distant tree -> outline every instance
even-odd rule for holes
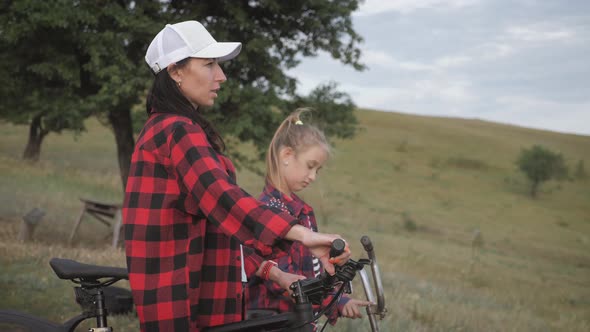
[[[355,105],[348,94],[337,90],[338,84],[332,81],[318,85],[308,96],[297,96],[286,103],[283,112],[285,116],[296,108],[307,107],[315,111],[310,114],[313,122],[317,124],[327,135],[342,138],[350,138],[354,136],[358,127],[358,121],[354,115]]]
[[[528,149],[523,149],[516,163],[522,172],[528,177],[531,182],[530,195],[534,198],[536,197],[538,189],[542,182],[552,179],[561,179],[567,175],[567,169],[562,155],[551,151],[544,147],[539,145],[535,145]]]
[[[202,22],[217,40],[241,41],[244,46],[239,57],[222,66],[228,78],[213,109],[206,114],[230,140],[253,143],[262,150],[279,123],[280,115],[272,111],[286,99],[295,98],[296,78],[287,75],[286,70],[295,67],[303,56],[315,56],[322,50],[341,62],[359,70],[365,67],[359,62],[361,37],[353,30],[351,15],[358,7],[360,0],[329,1],[325,0],[256,0],[246,1],[130,0],[108,1],[82,0],[39,1],[35,0],[0,1],[0,92],[3,97],[0,106],[0,118],[15,123],[29,123],[31,127],[31,154],[38,156],[43,138],[49,133],[66,129],[83,130],[83,120],[93,114],[113,129],[115,137],[122,182],[125,186],[134,144],[132,107],[141,102],[151,81],[149,72],[143,59],[148,44],[165,23],[194,19]],[[321,110],[327,120],[334,109]]]

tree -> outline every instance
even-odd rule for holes
[[[66,129],[83,130],[83,118],[96,115],[112,128],[115,135],[122,183],[125,187],[134,142],[131,109],[143,99],[151,80],[143,58],[149,42],[166,23],[192,19],[200,20],[218,40],[242,41],[244,47],[240,56],[223,66],[229,80],[222,89],[216,105],[206,114],[229,139],[255,143],[260,149],[266,144],[279,122],[278,114],[272,110],[285,99],[295,98],[296,79],[285,74],[285,70],[299,64],[298,56],[312,56],[323,50],[334,58],[359,70],[364,66],[359,63],[360,51],[357,46],[361,39],[352,28],[351,13],[358,8],[358,0],[328,1],[305,0],[195,1],[182,0],[178,1],[125,1],[57,0],[51,1],[17,0],[0,3],[0,47],[11,50],[0,55],[6,62],[0,65],[0,84],[7,98],[0,107],[0,117],[13,122],[39,123],[34,133],[41,138],[53,131]],[[61,128],[55,127],[52,118],[64,118]]]
[[[122,179],[126,179],[133,145],[133,135],[127,129],[131,122],[129,110],[145,92],[149,79],[143,60],[147,44],[165,20],[161,13],[161,3],[156,1],[48,1],[21,0],[17,1],[6,1],[1,4],[0,27],[0,47],[10,51],[2,53],[3,64],[0,68],[0,84],[4,98],[0,107],[0,117],[14,123],[30,123],[30,137],[23,157],[34,160],[38,159],[43,138],[49,133],[69,129],[78,132],[84,130],[83,122],[88,116],[96,115],[108,121],[114,130],[116,138]]]
[[[45,136],[50,132],[60,132],[65,129],[83,130],[79,98],[74,96],[79,83],[74,78],[78,75],[76,63],[76,54],[67,43],[72,36],[60,27],[73,18],[65,13],[44,19],[24,14],[27,10],[37,6],[37,11],[47,10],[47,4],[43,2],[22,1],[15,3],[5,1],[0,6],[0,47],[3,51],[0,55],[0,93],[3,97],[0,106],[0,117],[16,124],[30,124],[29,139],[23,154],[23,158],[35,161],[39,158],[41,144]]]
[[[531,182],[531,186],[530,193],[531,197],[535,198],[537,194],[538,189],[542,182],[555,178],[556,179],[561,179],[567,175],[567,169],[562,155],[551,151],[539,145],[535,145],[528,149],[523,149],[516,163],[522,172],[528,177]]]
[[[313,115],[313,122],[317,124],[328,136],[344,138],[349,138],[353,137],[357,130],[358,122],[354,115],[355,105],[348,94],[337,90],[338,84],[332,81],[318,85],[308,96],[296,96],[293,100],[286,103],[285,112],[284,117],[293,110],[302,107],[309,107],[314,111]]]

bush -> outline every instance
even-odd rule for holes
[[[562,155],[551,151],[539,145],[536,145],[528,149],[523,149],[516,163],[521,171],[528,177],[531,182],[530,196],[535,198],[538,190],[541,183],[554,178],[559,180],[565,178],[567,175],[567,169]]]
[[[408,231],[409,231],[413,232],[417,230],[417,224],[408,212],[404,212],[402,213],[403,227]]]

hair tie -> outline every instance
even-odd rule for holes
[[[294,123],[297,125],[303,125],[303,122],[300,120],[298,120]]]

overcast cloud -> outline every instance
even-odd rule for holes
[[[483,119],[504,123],[563,132],[590,135],[590,1],[530,0],[367,0],[353,17],[354,28],[364,37],[362,61],[369,68],[361,73],[342,65],[325,54],[306,59],[290,73],[299,80],[299,91],[306,93],[319,84],[331,80],[339,84],[340,89],[348,92],[359,107],[418,114]]]

